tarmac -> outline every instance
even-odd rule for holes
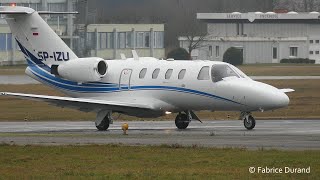
[[[100,145],[105,144],[145,145],[194,146],[204,147],[227,148],[267,149],[302,150],[320,150],[320,120],[258,120],[255,129],[251,131],[246,130],[243,126],[243,122],[237,120],[215,121],[205,120],[201,123],[196,121],[192,122],[186,130],[177,130],[173,121],[132,121],[128,122],[129,126],[128,135],[124,135],[121,126],[124,122],[116,122],[110,126],[109,131],[97,131],[93,122],[88,121],[70,122],[0,122],[0,144],[33,145],[83,145],[96,144]]]

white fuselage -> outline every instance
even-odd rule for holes
[[[152,105],[160,111],[166,111],[177,112],[185,110],[210,110],[233,111],[243,111],[245,112],[271,110],[287,106],[289,102],[288,96],[275,87],[259,82],[254,81],[245,75],[237,68],[226,63],[209,61],[178,61],[158,60],[154,58],[145,57],[138,60],[131,59],[123,60],[107,60],[108,68],[107,75],[98,83],[90,83],[72,84],[62,81],[57,84],[55,79],[50,80],[53,75],[40,69],[33,70],[31,66],[26,71],[28,75],[42,82],[58,89],[69,96],[105,100],[112,101],[133,102],[143,103],[144,100],[154,104]],[[213,81],[212,67],[221,64],[225,65],[231,68],[237,73],[238,77],[227,77],[217,82]],[[200,72],[203,67],[210,67],[209,78],[205,78],[199,81],[198,77]],[[155,69],[160,69],[158,77],[152,77]],[[178,77],[181,70],[185,70],[185,74],[183,78],[179,79]],[[166,74],[169,69],[173,70],[170,78],[166,78]],[[142,78],[140,72],[146,67],[145,74]],[[98,85],[102,83],[106,85]],[[38,72],[43,71],[43,73]]]

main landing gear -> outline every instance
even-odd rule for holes
[[[188,126],[191,120],[189,119],[187,114],[180,113],[176,116],[175,123],[175,124],[178,129],[186,129]]]
[[[192,120],[197,120],[202,123],[202,122],[193,111],[189,110],[188,111],[180,112],[179,113],[176,117],[175,122],[175,124],[177,128],[183,130],[181,129],[186,129],[191,121]]]
[[[248,130],[250,130],[254,129],[254,128],[256,124],[256,122],[254,118],[251,114],[250,112],[242,112],[241,115],[241,119],[242,119],[244,123],[244,127]]]
[[[96,121],[95,122],[96,128],[100,131],[106,131],[109,127],[110,124],[113,124],[112,113],[112,111],[101,111],[97,113]]]

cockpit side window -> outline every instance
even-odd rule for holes
[[[210,68],[209,66],[203,66],[198,75],[198,80],[209,80],[210,78],[209,74]]]
[[[239,76],[232,68],[225,64],[216,64],[218,65],[213,65],[212,68],[211,73],[212,77],[212,81],[215,82],[217,82],[223,80],[223,78],[230,77],[235,77],[239,78]]]

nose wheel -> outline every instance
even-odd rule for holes
[[[244,127],[248,130],[251,130],[255,128],[256,122],[256,121],[253,116],[249,113],[242,113],[241,115],[244,123]]]

